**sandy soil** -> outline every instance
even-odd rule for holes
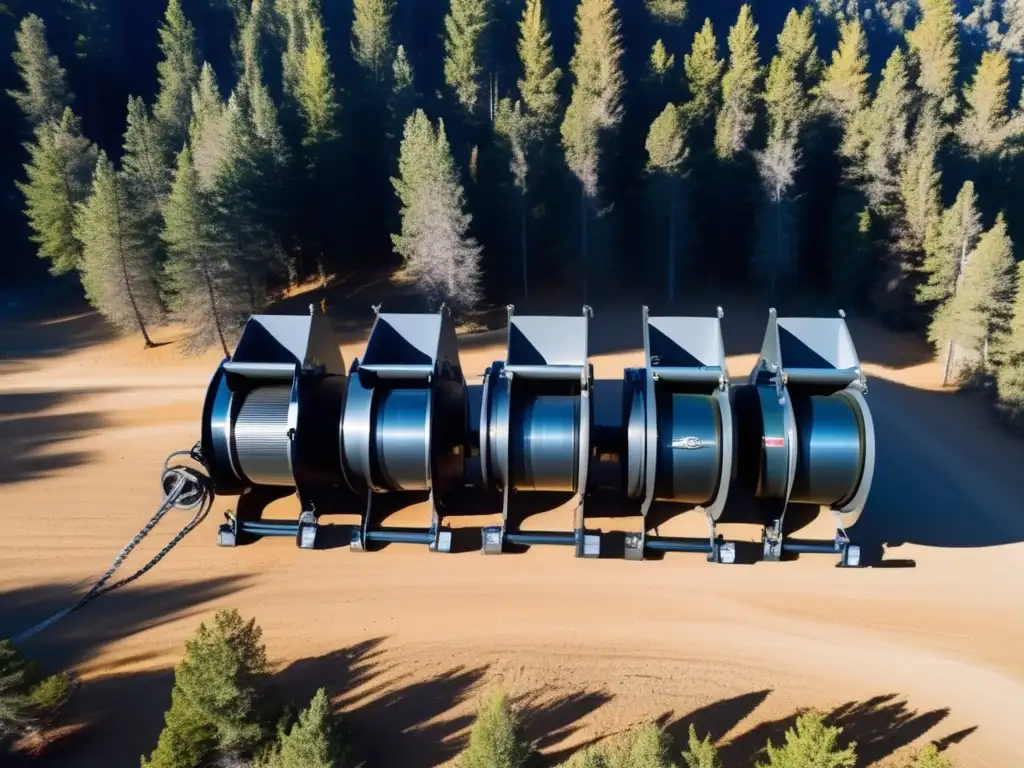
[[[851,330],[871,376],[869,397],[879,437],[879,462],[871,504],[850,535],[886,548],[885,563],[916,567],[842,570],[830,558],[806,557],[790,563],[714,566],[697,556],[671,555],[658,562],[578,561],[562,548],[484,559],[475,553],[439,555],[405,545],[359,556],[347,550],[299,551],[289,539],[267,540],[230,550],[215,547],[216,528],[236,498],[218,499],[211,516],[145,579],[90,606],[32,641],[27,651],[75,668],[85,681],[62,734],[41,762],[48,766],[131,766],[154,744],[169,700],[172,668],[188,635],[220,606],[235,606],[258,619],[284,688],[299,698],[326,684],[365,735],[375,765],[442,765],[463,745],[476,699],[498,681],[514,694],[552,765],[582,745],[656,717],[683,743],[690,722],[720,741],[728,766],[744,766],[769,736],[778,741],[800,706],[822,707],[858,742],[862,765],[884,764],[933,739],[962,767],[1024,765],[1019,729],[1024,703],[1024,445],[994,427],[981,403],[938,390],[939,370],[922,344],[852,321]],[[219,355],[182,359],[174,343],[144,352],[136,339],[114,339],[93,315],[0,328],[0,595],[0,636],[16,632],[60,609],[99,575],[160,501],[156,473],[165,454],[195,442],[204,390]],[[638,308],[622,320],[597,313],[592,332],[597,377],[619,380],[624,366],[640,364]],[[765,315],[730,314],[724,320],[731,372],[744,376],[755,358]],[[503,354],[503,336],[464,338],[463,363],[470,380]],[[132,563],[158,550],[182,518],[163,522]],[[569,527],[570,516],[562,509],[530,520],[531,527]],[[727,523],[725,535],[757,542],[758,527]],[[702,521],[690,513],[661,531],[702,530]],[[345,360],[362,351],[356,332],[342,335]],[[423,524],[424,509],[414,506],[392,519]],[[617,519],[597,523],[606,530],[633,530],[637,522]],[[830,534],[829,519],[817,519],[800,535]],[[294,501],[277,501],[268,515],[295,513]],[[173,343],[173,328],[158,337]]]

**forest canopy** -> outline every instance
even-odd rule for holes
[[[1016,0],[827,0],[732,5],[698,0],[445,0],[431,4],[409,0],[170,0],[164,7],[125,0],[7,0],[0,8],[3,49],[3,169],[11,185],[0,214],[14,236],[7,254],[9,274],[32,274],[30,256],[40,256],[52,274],[79,278],[90,302],[117,326],[151,344],[149,328],[170,318],[189,328],[189,348],[229,347],[244,317],[264,306],[269,291],[316,274],[401,267],[429,301],[469,312],[483,299],[514,300],[554,283],[588,297],[630,282],[668,302],[695,286],[745,286],[776,300],[793,291],[817,291],[849,309],[928,336],[946,363],[946,377],[970,375],[994,382],[1011,412],[1024,404],[1024,306],[1013,242],[1021,240],[1024,114],[1017,84],[1024,37],[1024,4]]]

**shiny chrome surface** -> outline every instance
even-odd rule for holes
[[[398,388],[381,391],[376,409],[375,434],[376,464],[384,481],[390,490],[429,490],[429,469],[430,453],[429,424],[430,390],[421,388]]]
[[[512,458],[512,487],[519,490],[571,492],[576,490],[579,450],[580,414],[580,397],[576,395],[541,395],[527,398],[521,403],[516,403],[510,419],[510,450]]]
[[[797,469],[791,498],[793,502],[831,506],[850,498],[856,490],[864,467],[864,442],[862,429],[853,400],[837,395],[824,395],[800,398],[793,403],[797,422]]]
[[[253,484],[278,486],[294,485],[290,455],[291,443],[288,432],[294,426],[289,419],[292,389],[290,385],[257,387],[249,392],[241,406],[234,428],[233,440],[235,453],[241,473]]]
[[[658,398],[658,444],[656,484],[656,498],[703,505],[713,499],[718,485],[721,468],[721,420],[716,399],[712,396],[691,394],[667,393]]]

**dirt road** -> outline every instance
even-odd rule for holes
[[[98,602],[34,640],[28,651],[76,668],[86,681],[71,713],[74,724],[42,764],[50,766],[130,766],[155,743],[184,639],[219,606],[235,606],[258,619],[282,685],[299,698],[326,684],[367,738],[375,765],[437,766],[453,756],[463,742],[476,699],[498,680],[518,698],[539,744],[553,764],[583,744],[658,717],[683,744],[690,722],[720,741],[727,766],[744,766],[770,735],[777,742],[800,706],[822,707],[857,740],[863,766],[899,759],[908,746],[938,740],[961,767],[1024,765],[1019,723],[1024,703],[1024,445],[994,429],[980,404],[935,390],[939,370],[915,343],[854,323],[852,331],[871,378],[869,396],[878,435],[878,467],[870,504],[851,536],[887,546],[886,561],[917,567],[841,570],[830,557],[732,567],[707,565],[700,557],[673,554],[658,562],[578,561],[561,548],[483,559],[478,554],[436,555],[408,546],[357,556],[346,549],[298,551],[291,540],[268,540],[230,550],[215,547],[215,530],[233,499],[219,499],[211,516],[145,579]],[[59,324],[5,329],[0,338],[9,356],[0,365],[0,637],[54,613],[101,572],[159,502],[157,472],[164,455],[196,441],[202,396],[218,355],[182,360],[173,344],[143,353],[134,339],[111,341],[89,316]],[[760,338],[726,315],[727,351],[734,376],[747,373]],[[640,352],[608,344],[594,360],[598,378],[620,379],[623,366],[640,364]],[[500,334],[493,343],[466,342],[462,362],[473,376],[502,354]],[[138,557],[157,551],[177,519],[164,523]],[[732,524],[723,533],[756,541],[759,530]],[[347,360],[362,350],[356,338],[342,347]],[[807,533],[829,533],[828,519],[812,523]],[[271,512],[294,510],[292,500],[282,500]],[[402,518],[422,517],[423,509],[409,509]],[[700,519],[675,523],[700,528]]]

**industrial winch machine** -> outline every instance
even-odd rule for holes
[[[517,315],[509,305],[505,357],[488,366],[479,384],[468,384],[460,360],[454,322],[445,306],[435,313],[382,313],[378,306],[364,353],[346,369],[329,320],[311,306],[309,315],[253,315],[246,324],[233,354],[220,364],[211,381],[204,406],[200,450],[213,494],[245,496],[264,488],[297,495],[300,507],[297,520],[264,520],[261,515],[227,514],[218,542],[226,547],[264,536],[293,536],[301,549],[317,548],[322,515],[340,511],[319,499],[338,499],[361,520],[349,530],[349,548],[362,553],[377,543],[418,543],[436,552],[453,552],[449,517],[471,493],[500,502],[501,524],[480,529],[480,551],[488,555],[536,545],[570,545],[577,557],[602,557],[602,531],[588,529],[584,502],[598,497],[642,522],[624,535],[624,557],[635,561],[665,551],[703,553],[710,562],[735,563],[737,546],[717,535],[716,523],[728,520],[734,496],[751,498],[763,527],[761,559],[775,561],[787,554],[834,553],[842,566],[861,566],[860,549],[846,534],[863,509],[871,487],[875,446],[865,378],[843,314],[830,318],[769,316],[760,356],[746,383],[729,382],[721,324],[722,310],[712,317],[652,316],[642,307],[644,367],[624,370],[619,424],[595,425],[595,383],[588,342],[591,308],[576,315]],[[565,496],[574,508],[572,531],[520,531],[524,501],[545,493]],[[828,508],[836,517],[836,537],[824,542],[785,537],[786,509],[797,504]],[[673,514],[697,508],[707,517],[708,538],[656,536],[652,508]],[[383,507],[419,497],[429,501],[429,523],[423,529],[382,527]],[[599,456],[620,462],[612,485],[593,480]]]

